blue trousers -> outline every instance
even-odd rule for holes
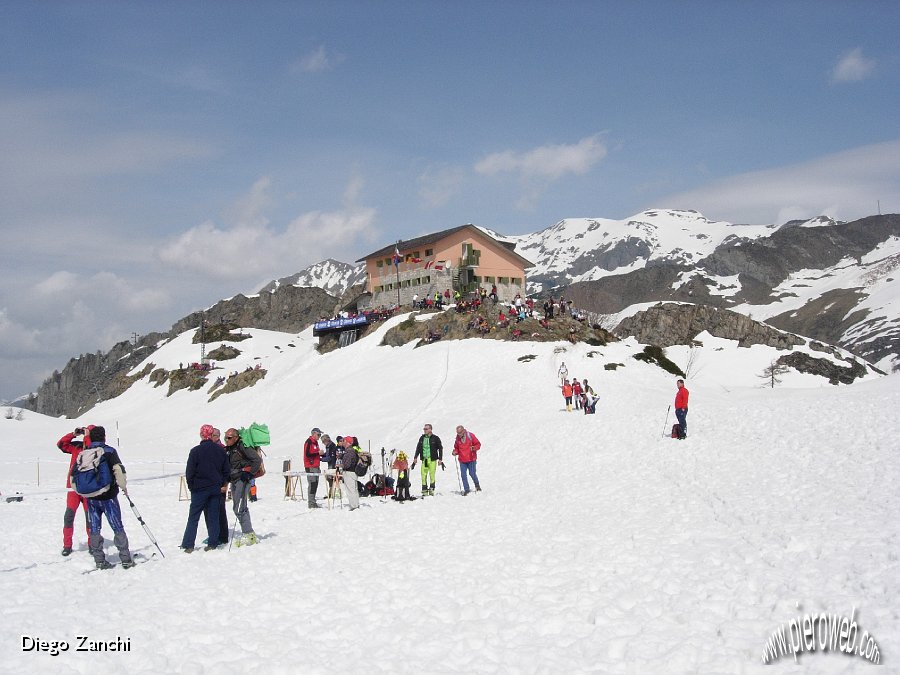
[[[476,488],[480,487],[476,472],[476,461],[474,460],[470,462],[460,462],[460,471],[464,492],[469,492],[469,485],[467,477],[467,474],[470,474]]]
[[[682,432],[686,437],[687,433],[687,424],[686,419],[687,413],[687,409],[680,408],[676,408],[675,411],[676,418],[677,418],[682,430]]]
[[[129,562],[131,558],[128,540],[123,525],[120,506],[116,497],[104,500],[88,499],[88,508],[90,524],[89,545],[89,550],[96,563],[100,563],[106,560],[103,545],[104,540],[101,535],[102,516],[105,516],[114,533],[114,542],[119,552],[121,562]]]
[[[203,514],[208,532],[208,545],[215,546],[220,543],[220,516],[219,509],[221,502],[221,489],[217,487],[212,487],[201,490],[192,491],[188,519],[181,544],[181,548],[194,548],[200,516]]]

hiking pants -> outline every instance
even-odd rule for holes
[[[314,508],[316,503],[316,496],[319,480],[319,475],[321,472],[319,467],[307,467],[306,471],[308,475],[308,505],[310,508]]]
[[[358,482],[358,477],[353,469],[342,471],[343,481],[347,489],[349,505],[351,510],[359,508],[359,498],[357,480]]]
[[[464,492],[469,492],[470,488],[467,478],[467,473],[470,474],[476,488],[480,487],[476,472],[476,461],[474,460],[470,462],[459,462],[461,478]]]
[[[117,498],[113,497],[112,499],[102,500],[88,499],[88,506],[90,522],[89,550],[96,563],[101,563],[105,561],[105,555],[103,545],[104,541],[101,534],[102,516],[106,516],[107,521],[114,533],[114,542],[119,552],[120,561],[124,563],[132,560],[128,540],[122,520],[121,511]]]
[[[437,460],[434,459],[428,460],[423,459],[421,463],[421,479],[423,488],[425,488],[429,485],[427,480],[430,476],[430,486],[434,487],[435,483],[437,464]]]
[[[676,408],[675,411],[676,418],[677,418],[682,430],[682,432],[686,437],[687,433],[687,425],[686,418],[688,410],[684,408]]]
[[[72,490],[68,490],[66,500],[66,508],[64,513],[63,542],[64,547],[71,548],[73,543],[74,523],[76,510],[80,504],[84,513],[86,533],[89,539],[90,533],[90,525],[87,498],[81,496]]]
[[[253,532],[251,520],[249,512],[249,501],[250,485],[249,481],[239,480],[231,483],[231,488],[234,514],[237,520],[240,524],[242,534],[249,534]]]

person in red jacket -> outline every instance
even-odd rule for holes
[[[309,436],[304,443],[303,457],[305,470],[308,476],[308,508],[312,509],[321,507],[316,503],[316,493],[319,481],[320,467],[320,460],[322,453],[319,443],[322,433],[319,428],[314,427],[311,431]]]
[[[688,411],[689,390],[684,385],[684,379],[678,379],[676,383],[677,389],[674,405],[676,417],[681,428],[681,436],[678,438],[685,438],[687,435],[687,425],[686,418]]]
[[[574,378],[572,385],[573,397],[576,411],[581,408],[581,402],[583,390],[581,384],[577,378]]]
[[[75,514],[78,507],[81,506],[85,517],[86,534],[90,537],[90,525],[88,517],[88,511],[87,498],[78,495],[71,487],[71,472],[79,454],[84,446],[84,440],[74,440],[76,436],[82,436],[83,439],[88,438],[87,434],[92,426],[84,428],[77,428],[72,432],[65,435],[57,442],[58,448],[64,453],[70,454],[70,463],[68,468],[66,485],[68,489],[66,497],[66,507],[64,515],[62,556],[69,556],[72,552]]]
[[[480,442],[475,435],[467,431],[464,426],[460,425],[456,427],[457,435],[455,439],[453,453],[458,459],[460,467],[460,472],[464,496],[470,492],[467,474],[471,475],[476,491],[481,491],[480,485],[476,472],[477,453],[481,446]]]

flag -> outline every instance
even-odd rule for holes
[[[398,247],[396,245],[395,247],[395,251],[393,257],[393,263],[395,266],[399,266],[399,261],[400,263],[401,258]]]
[[[434,260],[431,260],[427,262],[425,266],[425,269],[429,269],[434,263]]]

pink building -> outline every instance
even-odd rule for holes
[[[525,295],[525,270],[534,265],[514,251],[515,244],[500,241],[473,225],[469,224],[386,246],[361,258],[357,262],[365,262],[367,275],[366,290],[370,297],[368,304],[372,307],[410,304],[415,294],[422,300],[450,288],[451,294],[458,290],[464,296],[483,287],[489,293],[495,284],[500,300],[510,300],[517,294]]]

